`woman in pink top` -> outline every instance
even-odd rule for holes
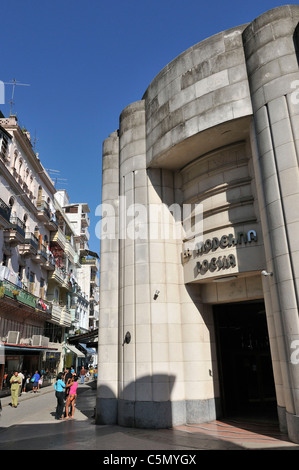
[[[71,414],[70,418],[74,418],[75,408],[75,403],[77,396],[77,389],[78,385],[77,380],[78,380],[77,376],[74,375],[70,383],[70,389],[66,404],[66,410],[65,415],[66,413],[65,419],[69,419],[69,410],[71,406]]]

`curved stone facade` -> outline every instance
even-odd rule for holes
[[[299,82],[297,26],[299,21],[299,5],[280,7],[265,13],[252,22],[218,34],[190,48],[165,67],[148,87],[142,99],[124,109],[120,116],[119,130],[108,137],[103,146],[103,206],[106,210],[101,245],[101,269],[97,422],[144,427],[167,427],[185,423],[199,423],[217,418],[224,412],[223,375],[225,367],[219,357],[219,326],[226,313],[217,316],[216,307],[228,305],[248,307],[265,303],[266,316],[275,388],[275,396],[281,428],[287,430],[292,440],[298,442],[299,382],[298,364],[291,359],[299,337],[298,307],[299,247],[296,237],[299,229],[298,117],[299,111],[296,89]],[[262,271],[272,274],[263,277]]]

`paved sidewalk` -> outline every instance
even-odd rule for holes
[[[220,421],[190,425],[179,426],[172,429],[147,429],[127,428],[115,425],[95,425],[94,416],[94,409],[96,394],[96,382],[83,385],[79,384],[78,393],[78,401],[74,420],[55,421],[53,416],[55,407],[55,395],[53,386],[42,388],[39,394],[29,393],[22,395],[19,400],[20,405],[17,410],[10,407],[10,396],[1,399],[3,409],[0,421],[0,450],[59,450],[85,450],[126,451],[131,450],[158,451],[184,451],[188,452],[200,450],[242,450],[265,449],[299,450],[299,446],[289,441],[288,437],[281,434],[276,423],[259,423],[244,421]]]

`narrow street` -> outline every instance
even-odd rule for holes
[[[7,397],[1,400],[3,408],[0,421],[0,428],[7,428],[14,425],[50,423],[54,422],[56,403],[54,385],[43,388],[43,389],[35,394],[32,391],[21,395],[17,409],[14,409],[9,405],[10,401],[10,397]],[[79,384],[78,389],[78,393],[75,416],[76,421],[85,421],[93,416],[95,404],[95,391],[91,385],[83,385]]]
[[[181,426],[171,429],[147,429],[127,428],[116,425],[95,425],[94,412],[96,401],[96,385],[94,381],[83,385],[79,384],[75,415],[74,419],[56,421],[55,416],[56,402],[54,386],[45,387],[37,394],[29,393],[20,397],[18,408],[14,409],[10,405],[10,396],[1,399],[3,409],[0,420],[0,450],[93,450],[104,451],[99,454],[99,458],[104,464],[104,458],[113,456],[128,455],[128,451],[136,451],[130,454],[139,456],[140,463],[145,464],[140,455],[163,455],[170,455],[169,452],[187,455],[197,455],[197,464],[200,456],[196,452],[202,450],[232,450],[277,449],[298,450],[299,446],[292,443],[271,426],[253,426],[247,430],[242,423],[236,424],[218,421],[190,426]],[[137,451],[146,451],[141,454]]]

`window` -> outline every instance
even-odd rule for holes
[[[9,157],[8,152],[8,140],[6,136],[4,135],[2,135],[1,150],[1,157],[2,157],[4,161],[8,161]]]
[[[68,213],[78,213],[78,207],[74,206],[70,206],[72,207],[66,207],[65,212]]]
[[[13,165],[14,163],[14,167],[16,170],[18,156],[18,152],[19,151],[15,150],[14,155],[14,160]]]
[[[28,219],[28,215],[26,213],[23,218],[24,227],[25,225],[26,227],[26,224]]]
[[[42,200],[42,195],[43,191],[41,186],[39,186],[38,189],[38,193],[37,202],[41,202]]]
[[[42,299],[44,298],[45,294],[45,281],[42,277],[40,280],[40,294],[39,294]]]
[[[35,285],[35,273],[34,273],[30,271],[29,278],[29,292],[33,294],[34,293]]]

